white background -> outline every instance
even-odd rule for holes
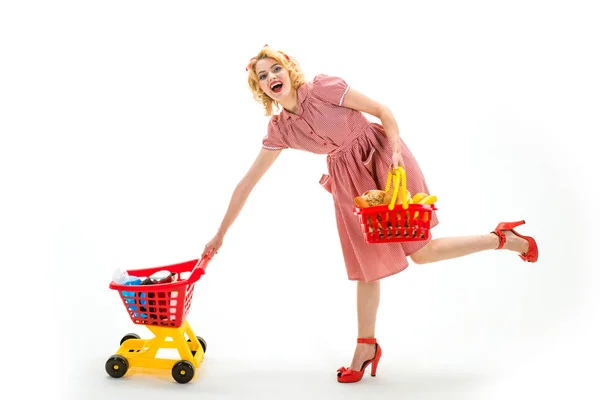
[[[3,2],[0,8],[0,98],[1,258],[6,277],[3,286],[4,379],[18,390],[59,399],[192,398],[394,398],[417,399],[594,398],[598,355],[598,271],[594,261],[597,182],[596,148],[599,78],[597,13],[583,1],[495,1],[390,2],[207,2],[105,1]],[[244,66],[265,43],[298,58],[309,80],[318,73],[342,76],[351,86],[394,110],[402,136],[419,160],[433,194],[437,195],[440,221],[434,237],[487,233],[500,221],[527,220],[518,231],[535,237],[541,250],[538,264],[524,264],[515,253],[490,251],[455,260],[410,268],[382,282],[382,297],[376,334],[384,351],[378,375],[351,386],[336,383],[335,369],[350,362],[356,340],[355,283],[347,280],[335,224],[331,197],[317,182],[326,169],[325,157],[287,149],[255,189],[196,289],[188,322],[208,343],[207,356],[192,383],[178,386],[167,373],[157,376],[140,373],[116,381],[104,373],[104,361],[117,350],[121,336],[131,330],[147,338],[150,332],[131,323],[116,293],[107,288],[114,269],[159,266],[197,258],[220,224],[232,191],[258,153],[268,120],[248,90]]]

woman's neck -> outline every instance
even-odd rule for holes
[[[281,106],[287,111],[294,114],[297,114],[298,110],[298,97],[297,90],[293,89],[290,93],[288,97],[280,102]]]

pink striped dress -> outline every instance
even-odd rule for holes
[[[392,163],[392,151],[382,125],[370,122],[361,112],[344,107],[344,99],[349,87],[343,79],[322,74],[298,87],[298,111],[296,115],[284,109],[277,115],[272,116],[268,125],[267,135],[262,139],[262,145],[265,149],[276,150],[291,148],[327,156],[328,173],[322,176],[319,183],[333,196],[336,222],[345,263],[348,279],[370,282],[401,272],[409,265],[407,257],[424,246],[427,241],[367,244],[364,240],[357,218],[353,213],[355,197],[370,189],[385,189],[387,174]],[[420,192],[430,193],[417,161],[401,138],[402,153],[407,180],[407,190],[413,194]],[[431,222],[433,227],[438,224],[437,214],[433,213]]]

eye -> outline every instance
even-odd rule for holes
[[[265,74],[260,74],[258,78],[260,79],[258,80],[263,80],[267,77],[266,76]]]
[[[278,72],[283,68],[280,66],[275,66],[273,70],[276,74]]]

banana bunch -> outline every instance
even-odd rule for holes
[[[407,201],[410,204],[433,204],[437,201],[437,197],[434,195],[429,195],[426,193],[420,192],[411,197],[409,192],[409,197]],[[401,204],[401,198],[397,203],[397,204]]]
[[[425,193],[418,193],[413,196],[412,200],[412,204],[433,204],[437,201],[437,197],[434,195],[429,195]],[[418,210],[414,215],[414,219],[418,219],[419,214]],[[423,217],[424,221],[428,219],[428,214],[425,214]],[[408,218],[409,214],[407,214]]]

